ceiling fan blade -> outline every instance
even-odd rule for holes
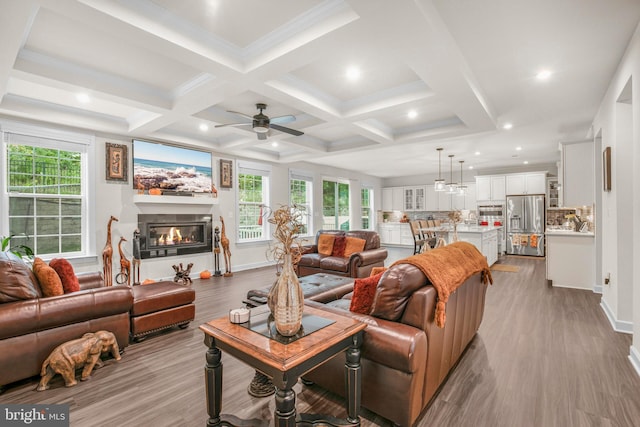
[[[285,116],[281,116],[275,117],[270,119],[270,123],[281,124],[289,123],[295,121],[296,117],[292,115],[283,115]]]
[[[266,140],[267,138],[267,133],[260,133],[256,132],[258,140]]]
[[[253,117],[240,112],[233,111],[231,110],[227,110],[228,113],[232,113],[238,115],[239,115],[246,118],[250,120],[253,120]]]
[[[216,128],[223,127],[232,127],[249,126],[253,124],[251,123],[231,123],[227,124],[221,124],[213,126]]]
[[[270,126],[273,129],[290,134],[295,136],[299,136],[304,134],[303,132],[293,129],[271,123]]]

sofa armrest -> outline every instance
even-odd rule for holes
[[[107,316],[129,312],[133,306],[133,295],[131,289],[125,286],[105,287],[80,291],[53,297],[17,301],[0,305],[0,339],[4,339],[36,332]]]
[[[350,260],[350,264],[353,266],[364,266],[372,264],[379,262],[384,262],[386,259],[388,254],[386,248],[378,248],[352,254]]]
[[[87,272],[85,273],[80,273],[76,274],[80,285],[80,290],[90,289],[94,289],[99,288],[104,286],[103,276],[101,272]]]
[[[427,356],[427,338],[425,332],[417,328],[401,323],[355,313],[343,310],[312,301],[306,301],[304,304],[345,316],[349,316],[368,324],[363,336],[362,351],[362,357],[375,362],[403,372],[412,373],[424,369],[424,362]]]
[[[301,254],[302,255],[309,253],[318,253],[318,248],[316,244],[307,244],[309,245],[304,245],[300,248],[302,249]]]

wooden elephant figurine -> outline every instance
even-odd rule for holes
[[[103,352],[110,352],[116,360],[120,360],[119,348],[115,337],[111,332],[105,331],[100,331],[93,333],[87,333],[81,338],[64,343],[55,348],[43,363],[41,373],[41,380],[36,390],[41,391],[50,389],[48,384],[57,372],[63,377],[66,386],[69,387],[76,385],[75,372],[76,368],[83,367],[81,379],[83,381],[88,379],[94,367],[101,367],[103,362],[99,359]]]

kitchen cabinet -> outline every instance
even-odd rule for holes
[[[425,211],[438,211],[438,206],[439,194],[435,190],[433,185],[427,185],[425,188]]]
[[[475,211],[477,206],[476,205],[476,183],[465,183],[467,186],[467,190],[464,196],[455,195],[451,196],[451,203],[452,209],[464,210],[468,210]]]
[[[595,200],[594,167],[593,141],[586,142],[567,144],[562,144],[562,184],[561,189],[563,206],[592,206]]]
[[[382,201],[381,203],[382,211],[388,212],[393,210],[393,202],[392,197],[393,189],[390,187],[385,187],[387,188],[382,188]]]
[[[412,186],[410,187],[404,187],[403,194],[403,211],[424,211],[426,206],[425,193],[425,186]]]
[[[382,210],[387,212],[392,211],[402,211],[404,208],[404,187],[386,187],[382,189]]]
[[[382,245],[390,245],[413,246],[414,242],[410,227],[408,223],[383,223],[378,225],[378,232],[380,236],[380,241]]]
[[[490,266],[498,260],[498,229],[485,227],[459,225],[457,233],[459,241],[463,241],[471,243],[476,246],[479,251],[486,257],[487,262]],[[451,242],[453,232],[449,232],[449,242]]]
[[[554,287],[564,287],[589,290],[593,290],[596,285],[595,260],[595,246],[593,233],[565,232],[556,232],[552,231],[546,233],[546,272],[547,278]]]
[[[517,195],[540,194],[545,194],[546,186],[546,172],[534,172],[536,173],[514,174],[510,174],[505,176],[506,195]]]
[[[476,201],[503,201],[506,199],[505,194],[505,182],[506,180],[505,175],[496,175],[492,176],[476,176]]]

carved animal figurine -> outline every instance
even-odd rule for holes
[[[86,333],[81,338],[69,341],[60,345],[53,350],[49,356],[43,363],[41,373],[42,378],[37,388],[38,391],[43,391],[49,389],[49,381],[58,373],[63,377],[66,387],[70,387],[76,385],[75,372],[76,368],[83,367],[81,378],[82,381],[88,380],[94,366],[100,368],[103,364],[99,356],[104,352],[110,352],[116,360],[120,360],[119,348],[115,336],[111,332],[102,330],[95,333]]]
[[[107,241],[102,253],[103,261],[103,271],[105,286],[112,286],[113,282],[112,271],[112,258],[113,252],[111,236],[111,229],[113,221],[118,221],[118,218],[111,216],[108,222],[107,231]]]
[[[115,280],[119,283],[122,283],[126,277],[127,286],[131,285],[130,277],[131,279],[131,263],[126,257],[123,251],[122,247],[122,243],[128,240],[122,235],[118,244],[118,250],[120,258],[120,272],[119,276],[122,281]]]
[[[231,263],[230,259],[231,257],[231,253],[229,247],[229,240],[226,235],[225,228],[224,220],[222,216],[220,216],[221,225],[221,229],[220,242],[223,252],[224,259],[225,263],[225,272],[223,276],[226,277],[232,276],[233,274],[231,271]]]
[[[216,226],[214,232],[214,276],[222,276],[220,269],[220,232],[219,227]]]
[[[190,273],[194,263],[189,263],[186,269],[183,268],[183,264],[181,263],[178,265],[174,265],[172,266],[176,274],[174,278],[174,282],[181,283],[185,285],[193,283],[190,277]]]

